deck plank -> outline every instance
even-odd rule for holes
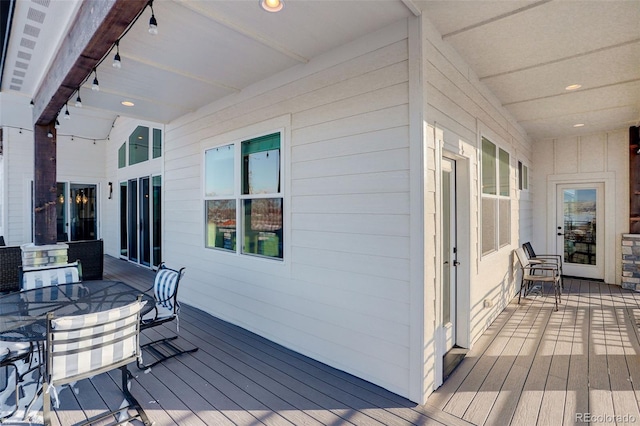
[[[146,372],[130,366],[134,376],[132,391],[156,425],[302,425],[415,425],[576,424],[576,413],[612,415],[630,414],[640,421],[640,295],[612,286],[585,280],[568,279],[559,312],[553,311],[553,293],[546,289],[544,296],[525,298],[520,306],[513,300],[478,340],[461,364],[424,405],[419,405],[373,384],[314,360],[246,330],[184,304],[180,316],[179,345],[200,347],[197,352],[162,363]],[[53,424],[69,425],[121,401],[118,389],[120,372],[114,371],[77,384],[78,396],[67,388],[61,392],[61,404]],[[105,255],[105,278],[125,281],[142,290],[150,289],[155,272]],[[175,333],[175,323],[145,331],[143,340]]]

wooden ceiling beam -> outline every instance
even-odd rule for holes
[[[42,84],[34,97],[33,121],[35,125],[47,125],[55,121],[56,117],[61,109],[100,61],[110,50],[123,33],[147,5],[149,0],[101,0],[99,1],[83,1],[77,14],[44,79]]]

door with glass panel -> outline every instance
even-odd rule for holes
[[[147,266],[158,266],[161,261],[161,176],[143,177],[131,179],[120,183],[120,255],[132,262]]]
[[[600,183],[593,184],[567,184],[557,185],[556,196],[557,200],[556,214],[557,218],[555,232],[557,240],[557,252],[563,256],[563,271],[565,275],[597,279],[604,279],[604,244],[603,240],[604,224],[603,220],[604,214],[604,186]]]
[[[442,267],[441,308],[441,324],[444,331],[445,345],[444,351],[448,352],[456,343],[456,328],[457,270],[458,263],[457,259],[456,196],[456,182],[455,161],[443,157],[442,162],[442,256],[443,263]]]
[[[57,182],[57,201],[56,205],[57,215],[57,240],[61,242],[67,241],[96,240],[98,236],[97,211],[97,185],[93,184],[79,184],[75,183]]]

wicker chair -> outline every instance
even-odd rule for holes
[[[79,260],[82,264],[82,272],[84,280],[103,280],[104,252],[103,240],[85,240],[83,241],[75,241],[67,242],[68,246],[68,262],[71,263]]]
[[[21,247],[17,246],[7,246],[5,247],[0,247],[0,293],[4,293],[18,291],[20,290],[19,269],[22,263],[22,256]]]

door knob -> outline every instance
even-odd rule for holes
[[[557,234],[558,236],[562,236],[566,234],[558,232]]]
[[[459,263],[457,260],[453,262],[454,267],[455,266],[459,266],[460,265],[460,261]]]

